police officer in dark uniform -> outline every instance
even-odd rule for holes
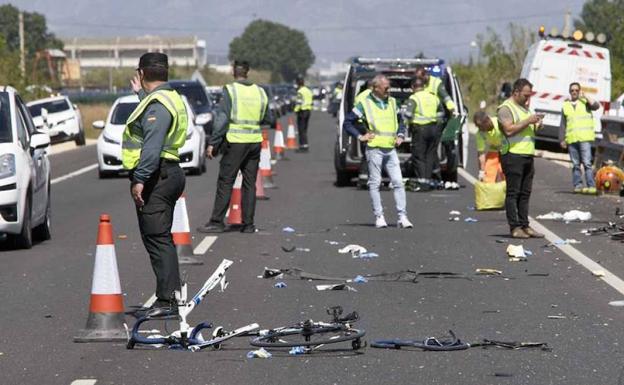
[[[180,291],[180,282],[178,258],[171,234],[174,207],[185,186],[185,175],[179,164],[178,149],[185,143],[188,120],[184,103],[180,96],[168,83],[168,56],[161,53],[147,53],[141,56],[136,74],[131,81],[131,88],[139,95],[140,103],[128,119],[123,137],[122,160],[124,168],[129,170],[131,182],[131,194],[135,204],[142,240],[149,255],[153,270],[156,276],[156,294],[157,300],[148,314],[154,316],[175,314],[177,310],[176,293]]]
[[[224,219],[226,214],[237,174],[240,170],[243,176],[242,193],[242,217],[243,225],[240,230],[243,233],[255,233],[254,219],[256,199],[256,180],[259,164],[262,138],[261,125],[275,126],[275,119],[268,105],[268,98],[264,89],[251,82],[247,78],[249,70],[249,64],[245,61],[235,61],[233,65],[233,74],[235,81],[225,86],[222,99],[215,119],[213,132],[209,140],[209,145],[206,151],[207,157],[212,160],[215,156],[217,148],[221,148],[223,153],[220,165],[216,195],[210,220],[204,225],[197,228],[200,233],[220,233],[225,231]]]

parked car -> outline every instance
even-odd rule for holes
[[[34,237],[43,240],[50,239],[50,163],[48,157],[50,138],[48,134],[37,131],[27,108],[14,88],[0,86],[0,234],[6,235],[8,241],[13,242],[15,246],[28,249],[32,247]]]
[[[404,104],[412,93],[411,85],[417,66],[423,66],[432,76],[439,76],[457,107],[463,122],[459,136],[455,144],[457,153],[455,157],[458,166],[465,166],[467,162],[468,131],[466,123],[467,110],[464,105],[459,83],[450,66],[446,66],[442,59],[381,59],[355,58],[350,66],[345,78],[343,93],[337,113],[338,121],[334,160],[336,175],[336,184],[339,186],[348,184],[353,177],[357,176],[362,158],[361,148],[357,140],[344,132],[342,128],[345,116],[352,109],[355,96],[365,89],[368,81],[378,74],[384,74],[390,81],[391,86],[390,93],[397,101],[402,110]],[[411,177],[411,167],[407,167],[407,162],[411,154],[411,138],[409,131],[402,145],[397,149],[404,177]],[[440,146],[440,163],[443,170],[447,167],[446,163],[448,158]]]
[[[105,178],[123,173],[121,151],[122,153],[122,137],[127,119],[137,106],[140,101],[135,94],[118,98],[114,103],[108,115],[106,122],[101,120],[93,122],[94,128],[103,130],[97,141],[98,174],[100,178]],[[180,166],[194,175],[201,175],[205,170],[205,133],[203,127],[206,123],[206,116],[196,116],[190,106],[186,97],[182,96],[186,106],[189,122],[185,144],[179,150]]]
[[[213,115],[214,105],[205,88],[200,82],[196,81],[177,80],[173,80],[168,82],[179,94],[186,97],[195,115],[206,121],[206,122],[203,126],[206,138],[208,139],[212,133],[213,125]]]
[[[275,93],[275,89],[273,85],[267,84],[262,84],[261,86],[265,91],[267,95],[269,105],[267,106],[272,112],[276,118],[276,120],[284,114],[284,104],[280,97]]]
[[[50,136],[53,143],[68,141],[75,141],[76,145],[81,146],[85,144],[85,134],[80,110],[76,106],[71,103],[70,99],[66,96],[59,95],[29,102],[27,105],[37,130],[46,133]]]
[[[208,94],[208,95],[212,102],[214,107],[218,106],[221,101],[223,94],[223,88],[219,86],[209,86],[205,88]]]

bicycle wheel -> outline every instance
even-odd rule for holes
[[[356,350],[362,347],[360,339],[365,335],[365,331],[357,329],[348,328],[342,325],[319,326],[315,325],[311,327],[304,327],[300,326],[269,331],[267,334],[254,338],[250,342],[251,345],[257,347],[276,348],[299,347],[297,346],[311,347],[348,341],[352,341],[352,348]]]

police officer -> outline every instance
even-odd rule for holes
[[[259,164],[262,138],[261,125],[273,126],[275,122],[272,112],[268,107],[268,100],[266,92],[260,87],[247,80],[250,65],[245,61],[235,61],[233,65],[233,74],[235,81],[225,86],[222,99],[217,114],[207,150],[207,157],[212,160],[215,155],[215,148],[223,147],[223,154],[220,164],[216,195],[210,221],[196,230],[205,233],[220,233],[225,231],[224,219],[230,200],[234,183],[239,170],[243,173],[242,196],[242,214],[243,225],[239,231],[246,233],[255,233],[254,219],[256,199],[256,180]]]
[[[569,85],[570,99],[563,102],[562,111],[562,117],[560,129],[561,147],[568,150],[573,166],[572,170],[574,191],[575,193],[596,194],[595,180],[593,175],[591,147],[595,139],[595,126],[592,111],[600,109],[600,104],[584,95],[578,82],[574,82]],[[581,175],[581,163],[585,172],[585,179],[587,187],[583,187]]]
[[[507,182],[505,205],[507,220],[510,227],[512,237],[523,239],[532,237],[537,238],[544,238],[543,234],[537,232],[529,226],[529,201],[531,193],[534,172],[535,132],[541,125],[543,115],[532,114],[527,107],[532,91],[532,84],[526,79],[520,78],[514,82],[511,96],[498,107],[497,114],[499,125],[505,137],[501,152],[502,168]]]
[[[309,121],[313,104],[313,95],[311,90],[305,86],[303,77],[299,77],[297,80],[297,87],[298,85],[296,103],[294,108],[297,118],[297,125],[299,137],[299,147],[296,152],[308,152],[309,150],[308,138],[307,133]]]
[[[177,313],[176,295],[180,288],[178,258],[171,234],[174,206],[186,186],[184,172],[179,166],[178,150],[185,143],[188,120],[185,106],[181,97],[168,83],[168,56],[161,53],[147,53],[141,56],[136,74],[131,82],[131,88],[138,94],[140,102],[127,121],[123,135],[122,154],[123,167],[129,171],[131,182],[131,194],[134,201],[143,243],[150,257],[153,270],[156,276],[156,301],[153,306],[152,316]]]
[[[439,135],[439,129],[437,123],[437,113],[440,102],[437,96],[424,88],[425,84],[424,80],[420,77],[415,77],[412,83],[412,87],[414,92],[407,101],[404,116],[406,123],[410,128],[412,137],[411,148],[411,157],[410,161],[413,167],[417,180],[418,191],[426,191],[430,189],[430,179],[432,175],[435,164],[435,160]]]

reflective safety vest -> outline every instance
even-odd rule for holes
[[[398,129],[397,108],[396,101],[393,97],[389,97],[385,109],[380,108],[373,100],[370,96],[362,102],[367,123],[368,123],[369,131],[374,133],[375,137],[368,142],[368,147],[387,148],[394,148],[396,135]]]
[[[305,86],[303,86],[298,89],[297,94],[297,104],[294,109],[295,112],[301,111],[312,110],[313,102],[313,95],[311,90]]]
[[[342,98],[343,93],[343,89],[340,87],[335,87],[333,93],[333,95],[334,99],[339,100],[343,99]]]
[[[231,104],[230,122],[226,137],[227,141],[231,143],[258,143],[262,142],[262,134],[260,124],[264,117],[268,102],[268,98],[264,90],[255,84],[247,85],[236,82],[225,86],[230,96]]]
[[[437,122],[437,111],[440,103],[438,97],[425,90],[414,92],[409,98],[415,102],[415,107],[411,123],[417,125],[425,125]]]
[[[477,151],[481,153],[494,152],[500,152],[502,148],[505,138],[502,132],[499,128],[498,119],[495,117],[490,117],[491,120],[494,126],[492,130],[487,132],[479,131],[478,130],[476,139]]]
[[[587,107],[587,101],[578,99],[576,102],[576,107],[569,101],[565,101],[563,104],[562,113],[566,119],[566,123],[565,142],[569,144],[584,141],[595,141],[595,135],[594,120],[592,114]]]
[[[425,90],[440,98],[439,92],[439,88],[443,81],[439,78],[430,76],[427,86],[426,85]],[[449,96],[443,100],[441,100],[449,111],[456,110],[456,105]]]
[[[370,94],[371,93],[371,89],[366,89],[357,94],[354,100],[354,106],[355,106],[359,103],[363,102]]]
[[[166,159],[175,161],[179,161],[178,149],[184,145],[186,138],[186,133],[188,126],[188,118],[185,105],[179,94],[173,90],[157,90],[147,95],[138,105],[129,117],[127,121],[123,135],[122,146],[122,164],[124,169],[131,170],[137,167],[140,159],[143,142],[143,133],[140,128],[136,124],[149,104],[154,101],[158,101],[161,104],[168,110],[172,117],[171,125],[168,130],[160,157]]]
[[[504,138],[506,139],[501,152],[503,154],[509,153],[523,155],[534,155],[535,149],[535,125],[530,123],[526,128],[512,136]],[[515,124],[528,118],[531,114],[528,110],[522,108],[510,99],[508,99],[500,105],[497,110],[504,106],[510,110],[513,118],[513,123]]]

